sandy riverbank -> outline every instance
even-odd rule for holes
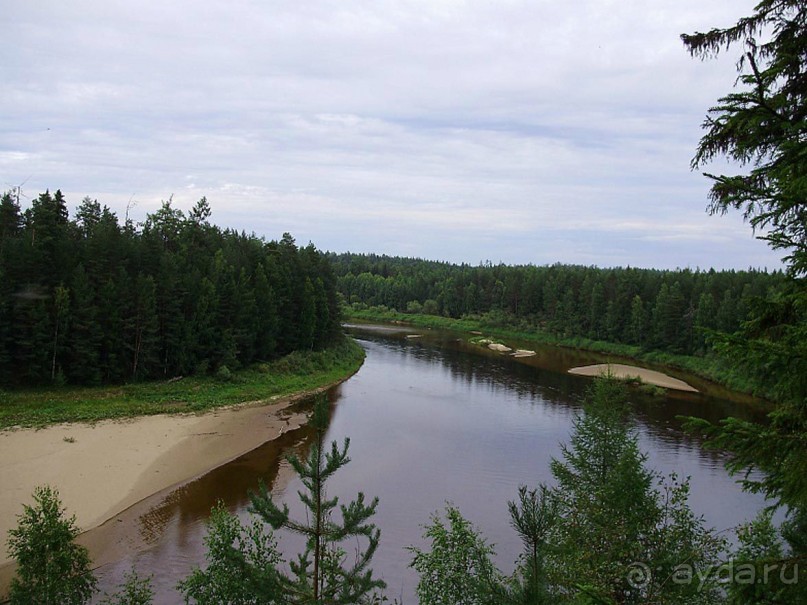
[[[699,392],[695,388],[683,381],[659,372],[635,366],[620,364],[596,364],[594,365],[576,367],[569,370],[569,373],[578,375],[591,376],[597,376],[609,373],[618,378],[633,378],[638,377],[644,382],[666,388],[684,391],[695,392]]]
[[[36,486],[47,484],[57,488],[68,514],[76,514],[78,526],[85,532],[143,499],[170,486],[187,481],[240,456],[294,428],[301,426],[306,420],[305,414],[291,412],[288,407],[319,390],[278,399],[272,403],[258,402],[220,409],[201,415],[159,415],[116,421],[105,421],[94,424],[63,424],[40,429],[25,429],[0,432],[0,540],[5,545],[8,530],[16,525],[16,516],[22,512],[22,504],[31,502],[31,494]],[[7,551],[3,547],[0,551],[0,565],[8,561]]]

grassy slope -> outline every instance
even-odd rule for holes
[[[180,380],[140,383],[108,387],[69,387],[0,391],[0,429],[16,426],[35,427],[64,422],[90,422],[105,419],[164,413],[197,412],[222,406],[288,395],[321,387],[345,378],[356,372],[364,360],[364,350],[350,338],[324,351],[302,353],[296,352],[270,363],[261,364],[233,373],[231,381],[223,381],[210,376],[186,377]]]
[[[402,322],[417,326],[460,331],[481,331],[490,336],[522,340],[539,344],[559,346],[598,352],[683,370],[729,388],[735,391],[766,397],[767,394],[763,392],[745,376],[732,369],[729,365],[716,356],[700,357],[673,354],[661,351],[647,351],[638,346],[594,340],[581,337],[562,338],[538,329],[527,331],[517,328],[486,322],[484,318],[474,319],[470,318],[454,319],[438,316],[400,313],[395,311],[359,310],[348,308],[344,310],[345,318],[369,321]]]

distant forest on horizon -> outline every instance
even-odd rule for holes
[[[580,337],[626,344],[678,354],[703,355],[709,350],[708,335],[711,330],[730,334],[738,329],[756,302],[782,286],[786,278],[782,271],[748,270],[666,270],[565,265],[469,265],[372,254],[328,253],[336,273],[339,292],[355,311],[370,308],[457,318],[483,315],[524,330],[541,329],[563,337]]]

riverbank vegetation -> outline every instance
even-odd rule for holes
[[[8,192],[0,198],[0,386],[99,385],[231,372],[259,361],[270,361],[292,352],[318,350],[341,337],[335,282],[329,262],[311,245],[300,249],[289,234],[269,243],[255,236],[217,227],[208,221],[212,210],[204,197],[187,214],[173,207],[170,200],[138,226],[127,218],[121,225],[114,213],[94,199],[84,198],[71,220],[63,194],[59,191],[40,194],[25,211]]]
[[[772,246],[787,253],[787,273],[662,271],[573,267],[475,267],[357,255],[332,256],[343,295],[357,312],[370,308],[469,322],[497,312],[514,325],[560,337],[612,342],[673,355],[720,356],[772,393],[777,404],[765,426],[730,418],[717,425],[693,419],[690,430],[704,432],[708,445],[729,453],[729,470],[743,475],[745,488],[766,495],[787,517],[775,528],[768,510],[738,532],[739,545],[733,551],[689,509],[687,480],[660,476],[647,467],[624,403],[624,385],[598,378],[568,441],[551,465],[554,486],[523,487],[509,506],[511,520],[525,547],[512,575],[505,575],[490,563],[491,547],[455,507],[448,506],[446,524],[438,514],[427,528],[430,549],[412,548],[421,605],[451,604],[806,603],[807,585],[799,575],[807,558],[807,274],[806,85],[807,11],[802,0],[761,0],[752,14],[732,27],[682,37],[691,54],[706,59],[741,43],[739,90],[720,99],[710,114],[692,166],[727,157],[749,170],[739,175],[712,175],[712,212],[739,209]],[[260,268],[277,254],[299,264],[302,283],[295,299],[294,328],[278,328],[271,354],[320,346],[315,335],[335,334],[336,302],[305,267],[327,271],[315,251],[297,250],[290,238],[273,245],[233,234],[220,236],[239,245],[188,258],[208,268],[192,297],[181,291],[168,301],[191,301],[186,318],[196,331],[191,335],[159,330],[158,272],[143,273],[137,264],[119,279],[107,276],[91,298],[122,306],[113,332],[120,346],[95,349],[102,375],[86,374],[68,335],[93,324],[80,316],[89,263],[58,273],[62,281],[42,278],[54,266],[69,264],[70,231],[112,221],[88,201],[86,211],[99,221],[69,223],[56,194],[41,196],[23,221],[8,195],[3,201],[2,253],[28,260],[20,266],[3,261],[2,338],[7,379],[33,385],[62,376],[66,382],[134,380],[182,370],[213,371],[225,382],[251,358],[240,347],[253,341],[241,331],[231,296],[259,292]],[[337,509],[324,488],[327,478],[347,462],[347,444],[323,455],[321,438],[306,462],[292,462],[307,488],[299,493],[310,519],[290,526],[309,538],[303,554],[281,570],[270,528],[292,525],[287,508],[253,497],[260,521],[249,530],[232,517],[214,514],[207,572],[201,571],[185,593],[187,602],[280,603],[380,602],[383,583],[373,580],[369,564],[379,536],[370,520],[377,503],[358,500],[340,508],[341,523],[320,513]],[[58,501],[43,487],[12,534],[11,550],[20,565],[13,603],[84,603],[93,587],[86,552],[71,546],[76,529],[62,521]],[[170,259],[181,233],[204,233],[205,205],[200,203],[188,220],[165,205],[139,235],[116,226],[108,232],[150,243],[157,259]],[[151,599],[148,586],[132,574],[128,583],[143,604]],[[339,541],[361,535],[368,549],[348,552]],[[170,333],[195,353],[187,358],[176,354]],[[144,260],[136,248],[115,258],[126,264]],[[218,340],[212,345],[201,328],[216,326]],[[152,266],[175,277],[170,260]]]
[[[775,394],[744,371],[738,371],[711,346],[714,333],[735,333],[758,301],[783,288],[788,279],[782,272],[746,271],[666,271],[626,268],[605,269],[564,265],[543,266],[459,265],[406,258],[371,255],[344,254],[330,256],[337,278],[337,286],[345,302],[344,314],[355,319],[410,322],[416,325],[467,331],[483,331],[493,336],[590,350],[682,369],[737,390],[769,398]]]
[[[659,350],[649,350],[634,345],[592,340],[584,337],[560,337],[548,332],[534,329],[524,322],[513,323],[512,319],[499,313],[492,312],[478,316],[468,316],[458,319],[430,315],[403,313],[381,307],[359,308],[355,306],[344,310],[345,316],[355,321],[376,321],[461,332],[472,335],[467,339],[471,342],[478,338],[491,338],[504,341],[566,347],[586,350],[628,360],[638,360],[653,365],[678,369],[723,385],[737,392],[752,393],[762,397],[772,397],[774,392],[766,390],[760,382],[750,378],[748,373],[734,366],[728,359],[713,352],[700,356],[677,354]]]
[[[270,402],[278,398],[317,389],[342,380],[356,372],[363,362],[365,350],[351,339],[344,338],[319,351],[297,351],[272,361],[259,363],[231,372],[218,372],[214,375],[197,375],[163,381],[149,381],[109,387],[46,387],[0,391],[0,429],[15,427],[39,427],[60,422],[93,422],[106,419],[165,413],[197,413],[223,406],[252,402]]]
[[[452,318],[493,316],[497,322],[559,338],[583,338],[595,341],[606,341],[677,354],[700,355],[709,351],[707,336],[709,331],[734,332],[746,318],[754,300],[781,286],[786,278],[781,272],[749,271],[669,271],[629,268],[606,269],[567,265],[538,266],[460,265],[418,259],[347,253],[330,256],[338,279],[338,288],[349,307],[358,311],[370,308],[395,310],[402,313],[432,315]]]
[[[690,511],[687,480],[661,476],[648,467],[627,406],[628,389],[615,379],[598,378],[593,384],[567,444],[550,464],[555,485],[522,486],[508,506],[512,525],[522,540],[523,550],[510,574],[500,571],[492,561],[494,549],[456,507],[448,506],[445,520],[437,513],[426,528],[427,547],[411,547],[411,564],[420,576],[417,591],[420,605],[592,603],[656,603],[683,604],[724,602],[722,590],[744,580],[753,567],[734,567],[725,540]],[[289,457],[304,486],[299,495],[307,515],[302,521],[291,519],[287,505],[278,505],[265,487],[251,495],[253,517],[249,524],[218,506],[208,524],[206,564],[176,585],[187,603],[364,604],[389,602],[383,594],[385,583],[375,578],[370,564],[381,536],[372,520],[379,500],[366,501],[363,493],[347,505],[327,494],[327,480],[348,462],[348,443],[324,445],[329,406],[324,398],[316,405],[313,422],[319,434],[305,458]],[[18,558],[20,570],[12,592],[12,603],[47,602],[87,602],[95,584],[87,562],[87,552],[72,545],[74,534],[58,542],[59,550],[50,549],[48,535],[70,525],[56,501],[44,509],[38,497],[26,510],[14,535],[14,554],[28,551],[36,567]],[[125,594],[136,592],[144,605],[152,601],[148,582],[133,571],[110,602],[126,604]],[[296,559],[286,559],[274,531],[283,527],[304,535],[307,544]],[[66,571],[49,582],[47,596],[42,589],[50,557],[61,562]],[[777,568],[776,575],[787,585],[793,574]],[[741,539],[742,547],[750,552],[756,543]],[[73,558],[82,564],[71,567],[62,561]]]

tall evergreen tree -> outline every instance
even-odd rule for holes
[[[4,242],[9,239],[18,235],[22,225],[22,218],[19,206],[16,201],[12,196],[10,192],[5,192],[0,199],[0,255],[4,248]]]
[[[788,521],[783,532],[790,546],[783,562],[795,565],[807,558],[807,483],[804,479],[807,468],[807,280],[807,139],[807,7],[802,0],[761,0],[750,16],[744,17],[731,27],[681,36],[691,55],[705,59],[741,45],[736,90],[720,99],[710,111],[692,165],[696,169],[715,159],[726,157],[746,170],[736,175],[705,175],[712,180],[709,211],[717,214],[736,208],[774,249],[785,251],[791,281],[764,301],[758,302],[739,333],[722,337],[721,348],[739,367],[770,387],[779,403],[767,425],[758,425],[731,418],[714,427],[703,421],[693,421],[692,426],[708,434],[712,446],[732,452],[729,470],[745,473],[745,487],[763,493],[788,510]],[[805,593],[797,586],[775,593],[762,585],[760,598],[794,602],[802,601]],[[751,480],[747,472],[753,469],[763,470],[764,478]]]

